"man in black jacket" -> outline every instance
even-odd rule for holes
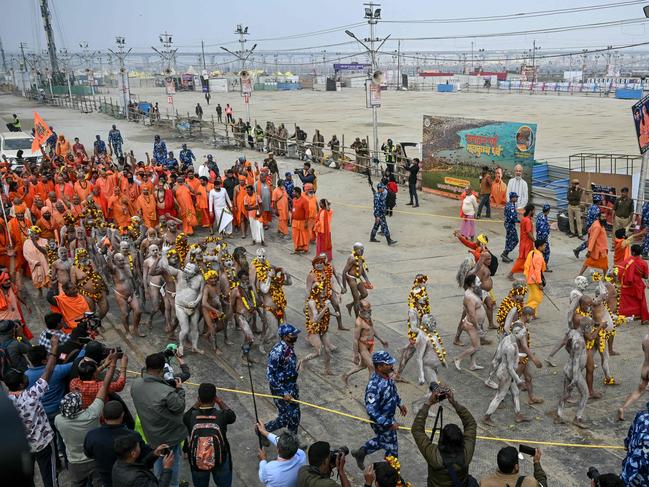
[[[114,441],[118,438],[129,435],[135,435],[139,438],[140,454],[140,460],[153,451],[144,441],[138,433],[128,429],[124,423],[124,407],[119,401],[110,401],[105,404],[103,411],[104,424],[100,427],[88,432],[85,438],[84,445],[84,451],[87,457],[95,460],[96,469],[100,476],[103,487],[112,487],[112,469],[117,457],[114,448]]]
[[[162,444],[141,459],[140,436],[132,433],[117,438],[114,443],[114,451],[118,458],[112,469],[112,483],[117,486],[124,487],[169,487],[171,480],[174,455],[166,444]],[[163,469],[159,481],[152,471],[153,464],[163,455]]]

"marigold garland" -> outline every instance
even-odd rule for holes
[[[330,264],[326,264],[324,268],[320,271],[314,268],[313,270],[316,281],[323,283],[325,290],[327,299],[331,298],[333,291],[332,284],[333,272],[333,268]]]
[[[421,324],[422,317],[427,314],[431,313],[429,298],[427,290],[424,286],[415,284],[412,288],[408,296],[408,303],[409,307],[417,312],[419,320],[418,329],[423,332],[432,346],[439,359],[442,364],[446,363],[447,352],[443,344],[441,337],[437,331],[430,331]],[[410,317],[408,315],[408,330],[407,334],[409,340],[414,342],[417,337],[417,332],[412,329]],[[419,282],[422,284],[426,282],[426,280],[415,280],[415,283]],[[422,304],[419,302],[423,297],[424,303]]]
[[[82,264],[81,261],[83,258],[88,257],[88,253],[86,249],[77,249],[74,259],[74,266],[81,270],[85,274],[84,278],[77,282],[76,286],[79,293],[84,296],[88,297],[97,302],[101,297],[103,293],[107,291],[107,286],[101,275],[89,264]],[[93,291],[89,291],[83,288],[90,281],[93,285]]]
[[[266,259],[262,260],[256,257],[251,261],[256,270],[256,278],[258,282],[264,282],[268,279],[268,275],[271,269],[270,263]]]
[[[185,264],[185,260],[187,255],[189,251],[189,245],[187,240],[187,236],[182,232],[177,235],[175,242],[175,247],[179,258],[179,262],[181,267]]]
[[[326,305],[326,298],[322,298],[320,294],[324,288],[324,284],[321,282],[316,282],[313,286],[305,302],[305,306],[304,311],[306,320],[305,327],[309,334],[323,334],[328,331],[330,316],[330,312],[328,308],[325,311],[320,321],[318,322],[314,322],[309,305],[309,301],[312,300],[315,302],[317,313],[319,313]]]
[[[360,278],[362,273],[361,268],[367,272],[368,268],[365,262],[365,259],[363,255],[357,254],[355,250],[353,250],[351,254],[355,261],[355,276],[356,278]]]
[[[411,487],[410,481],[406,481],[401,477],[400,470],[400,463],[398,458],[392,455],[385,456],[385,460],[392,468],[396,470],[399,478],[396,485],[398,487]]]

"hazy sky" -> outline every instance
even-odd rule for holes
[[[140,51],[159,45],[158,35],[165,30],[173,35],[174,43],[181,51],[199,51],[201,38],[206,41],[207,51],[220,51],[218,46],[237,47],[227,43],[235,40],[234,29],[237,22],[249,26],[250,40],[300,34],[362,22],[363,6],[361,1],[339,0],[317,2],[310,0],[231,1],[179,0],[49,0],[54,14],[54,25],[57,47],[78,50],[79,41],[88,41],[90,48],[101,49],[114,46],[114,39],[117,34],[126,37],[128,46]],[[617,8],[552,16],[489,22],[422,24],[379,23],[377,30],[379,37],[391,33],[393,37],[422,37],[507,32],[618,20],[643,18],[642,2]],[[538,2],[467,0],[446,2],[426,0],[384,0],[381,7],[383,20],[444,19],[463,17],[479,17],[620,2],[615,0],[546,0]],[[641,23],[600,29],[508,37],[474,39],[476,48],[529,48],[534,38],[542,48],[589,48],[649,41],[649,23]],[[40,0],[0,0],[0,35],[7,53],[17,52],[19,42],[25,42],[30,50],[46,48],[38,4]],[[336,32],[292,39],[258,41],[258,50],[288,49],[346,42],[350,40],[341,29]],[[471,38],[446,40],[402,41],[403,50],[470,50]],[[358,50],[353,44],[313,49],[333,52]],[[366,25],[350,28],[361,37],[369,36]],[[396,42],[386,44],[385,50],[395,50]]]

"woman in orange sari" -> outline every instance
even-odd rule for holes
[[[178,179],[178,185],[175,191],[176,200],[178,203],[180,215],[179,216],[183,223],[183,232],[187,235],[192,235],[194,232],[193,227],[197,225],[197,221],[196,212],[192,198],[192,194],[190,188],[184,183],[184,178],[180,177]]]
[[[332,260],[332,250],[331,227],[331,220],[333,212],[330,208],[329,202],[325,199],[321,199],[319,202],[319,211],[314,229],[316,236],[316,256],[324,253],[327,257],[330,263]]]

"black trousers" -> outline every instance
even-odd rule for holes
[[[39,469],[44,487],[58,487],[58,480],[54,456],[54,450],[51,442],[47,447],[40,451],[32,454],[32,466],[34,461],[38,464]],[[31,485],[34,485],[33,480]]]
[[[409,189],[410,203],[412,204],[419,205],[418,200],[418,198],[416,186],[416,180],[415,182],[411,181],[409,181],[408,185]]]

